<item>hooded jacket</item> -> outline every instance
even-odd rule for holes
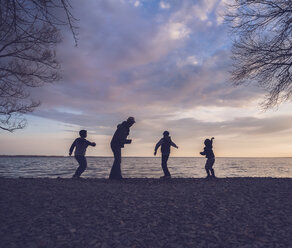
[[[116,148],[120,148],[124,147],[124,144],[126,144],[127,136],[129,135],[130,129],[126,121],[123,122],[117,125],[117,130],[115,132],[111,141],[111,146]]]

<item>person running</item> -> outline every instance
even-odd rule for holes
[[[161,164],[164,174],[165,175],[159,178],[166,178],[164,179],[171,178],[171,176],[167,167],[167,163],[170,153],[170,147],[172,146],[176,148],[178,148],[178,146],[173,142],[172,141],[168,131],[164,131],[163,134],[163,138],[161,138],[159,142],[156,144],[154,152],[154,156],[156,156],[158,148],[161,146],[161,151],[162,155],[161,160]]]
[[[130,128],[135,122],[135,121],[134,117],[130,117],[127,119],[128,120],[121,123],[117,126],[117,129],[114,134],[110,144],[111,146],[112,151],[114,155],[114,161],[110,172],[109,179],[115,179],[119,180],[123,179],[121,171],[121,148],[123,148],[125,144],[129,144],[133,141],[131,139],[127,139],[127,135],[128,136],[130,132]]]
[[[213,150],[213,143],[214,137],[210,138],[212,139],[206,139],[204,142],[205,145],[204,150],[205,151],[199,153],[207,158],[207,160],[205,166],[206,174],[207,172],[207,177],[205,178],[209,179],[212,178],[216,178],[215,176],[215,172],[213,168],[213,166],[215,162],[215,156]]]
[[[92,142],[90,142],[84,138],[88,137],[87,136],[87,131],[85,130],[80,130],[79,133],[80,137],[75,139],[75,140],[72,144],[69,151],[69,156],[71,156],[74,149],[75,148],[74,156],[77,161],[79,165],[74,175],[73,174],[73,178],[80,178],[81,175],[85,170],[87,166],[87,161],[85,156],[86,150],[88,146],[96,146],[96,143]]]

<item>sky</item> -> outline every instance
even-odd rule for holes
[[[56,49],[58,59],[62,67],[62,79],[58,82],[31,90],[31,96],[43,103],[38,109],[26,117],[28,123],[27,128],[10,133],[0,130],[0,155],[68,155],[69,148],[81,129],[89,130],[87,140],[98,143],[96,147],[87,148],[87,156],[112,156],[109,143],[117,125],[132,115],[137,121],[131,129],[129,137],[134,141],[123,149],[123,156],[153,156],[154,147],[162,136],[163,131],[168,130],[173,141],[178,145],[180,149],[172,149],[172,156],[181,157],[197,157],[203,149],[203,143],[206,138],[214,137],[214,152],[217,157],[292,157],[292,128],[291,101],[277,107],[264,112],[259,103],[264,100],[265,91],[253,85],[233,87],[230,80],[232,35],[223,21],[223,14],[226,9],[225,0],[162,0],[89,0],[81,2],[74,0],[72,4],[74,16],[78,19],[78,44],[76,48],[70,30],[62,30],[63,40]]]

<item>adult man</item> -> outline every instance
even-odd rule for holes
[[[114,163],[113,163],[109,177],[109,179],[122,179],[121,168],[121,148],[123,148],[125,143],[126,144],[130,144],[132,140],[131,139],[127,139],[127,135],[128,137],[130,131],[130,127],[135,123],[135,121],[134,117],[130,117],[127,119],[128,120],[121,123],[117,126],[117,130],[115,132],[111,141],[111,148],[113,152],[114,156]]]

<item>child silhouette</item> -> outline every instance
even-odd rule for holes
[[[213,149],[213,143],[214,137],[212,137],[210,141],[210,139],[206,139],[204,142],[205,145],[204,150],[204,151],[199,153],[202,155],[206,155],[205,156],[207,159],[205,166],[205,168],[207,175],[207,179],[211,178],[215,178],[215,173],[213,167],[215,161],[215,157],[214,153],[212,149]],[[211,172],[211,176],[210,174]]]
[[[154,154],[156,157],[157,150],[161,145],[161,154],[162,152],[161,162],[162,168],[164,172],[164,176],[160,177],[163,178],[171,178],[171,176],[167,167],[167,163],[170,153],[170,147],[173,146],[173,147],[178,148],[178,146],[174,143],[172,141],[168,131],[164,131],[163,134],[163,138],[161,138],[159,142],[156,144]]]
[[[69,151],[69,155],[71,156],[74,149],[75,147],[75,153],[74,151],[75,158],[77,161],[79,165],[74,175],[73,174],[73,178],[80,178],[80,176],[85,170],[87,166],[87,161],[85,156],[86,150],[89,145],[92,146],[96,146],[96,143],[89,142],[89,141],[85,139],[87,136],[87,131],[85,130],[80,130],[79,133],[80,137],[76,139],[75,140],[72,144]]]

